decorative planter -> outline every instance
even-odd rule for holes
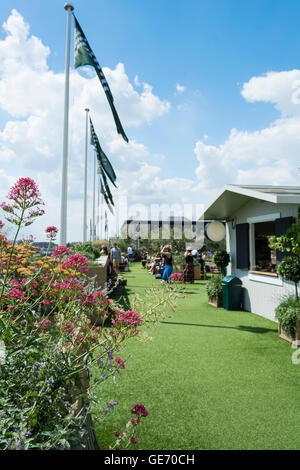
[[[280,322],[278,322],[278,336],[286,341],[290,343],[294,346],[300,346],[300,319],[296,320],[296,336],[294,341],[290,336],[288,336],[282,328]]]
[[[223,306],[223,301],[222,296],[219,296],[219,297],[211,299],[208,300],[208,304],[213,306],[219,308]]]
[[[199,265],[194,265],[194,279],[196,280],[200,280],[201,278],[201,266]]]
[[[105,266],[90,266],[89,268],[88,266],[87,276],[91,278],[95,278],[95,287],[98,288],[104,288],[107,281],[107,267]]]

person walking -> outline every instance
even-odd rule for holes
[[[120,248],[117,247],[117,243],[114,243],[113,247],[110,252],[110,257],[113,267],[114,270],[117,275],[119,274],[119,266],[121,259],[121,252]]]
[[[183,272],[184,278],[184,283],[188,282],[193,283],[194,283],[194,258],[190,249],[188,249],[185,254],[186,266]]]

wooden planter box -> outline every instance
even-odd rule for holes
[[[220,297],[212,299],[210,299],[208,300],[208,304],[213,306],[219,308],[223,306],[223,300],[221,295]]]
[[[98,288],[104,288],[107,281],[107,267],[105,266],[89,266],[88,269],[87,273],[86,273],[88,277],[95,277],[95,287]]]
[[[281,326],[281,324],[282,323],[278,322],[278,333],[279,337],[290,343],[294,346],[300,347],[300,319],[296,320],[296,336],[295,340],[294,340],[285,333]]]

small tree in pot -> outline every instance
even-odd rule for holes
[[[230,261],[230,255],[225,251],[227,250],[217,250],[215,254],[213,260],[216,265],[216,266],[220,268],[223,276],[225,276],[226,272],[226,269],[225,269],[228,265]]]

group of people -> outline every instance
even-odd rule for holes
[[[142,266],[148,269],[149,273],[157,276],[158,278],[161,277],[164,282],[168,282],[174,267],[177,269],[175,261],[173,257],[170,245],[161,246],[161,249],[153,259],[149,259],[148,254],[144,254],[142,261]],[[206,247],[205,246],[200,250],[187,249],[184,255],[185,259],[185,267],[183,271],[183,281],[186,282],[194,283],[194,263],[199,263],[206,279],[205,262],[204,260]]]

